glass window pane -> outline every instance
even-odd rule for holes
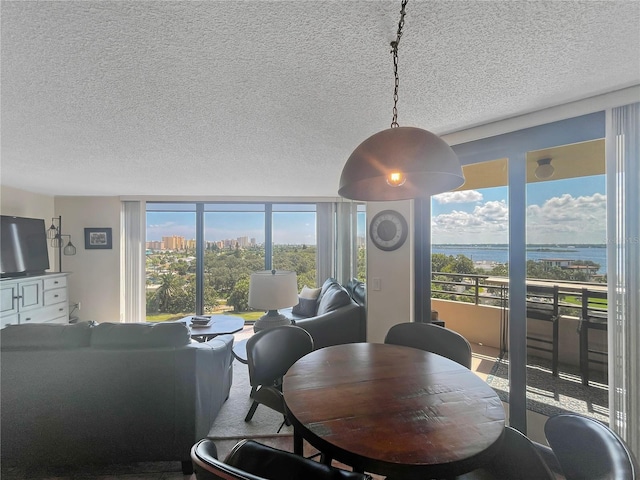
[[[312,287],[316,287],[316,252],[317,248],[316,235],[316,213],[315,204],[290,205],[276,204],[273,209],[272,217],[273,221],[273,269],[295,271],[297,275],[299,288],[305,285]]]
[[[248,312],[248,294],[250,273],[265,269],[265,223],[264,204],[247,205],[242,209],[231,206],[231,211],[214,211],[213,204],[206,204],[204,222],[205,253],[204,258],[204,306],[206,314],[230,312],[244,313]],[[218,204],[215,208],[221,208],[230,204]]]
[[[146,218],[146,321],[164,321],[178,319],[195,312],[195,204],[181,204],[179,209],[174,208],[176,204],[158,204],[148,203]]]
[[[366,282],[366,244],[367,246],[366,237],[367,233],[366,228],[366,204],[357,204],[357,230],[356,234],[357,238],[357,279],[363,282]]]
[[[542,404],[549,414],[561,411],[571,411],[590,416],[608,423],[607,357],[606,238],[606,190],[603,139],[537,152],[528,152],[527,164],[527,402],[538,412]]]

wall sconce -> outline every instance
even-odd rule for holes
[[[71,241],[71,235],[61,233],[61,216],[52,218],[52,223],[47,232],[47,236],[51,241],[51,246],[58,249],[58,264],[59,272],[62,272],[62,253],[67,256],[72,256],[76,254],[76,248]],[[64,242],[63,237],[68,237],[69,239],[67,244],[63,247]]]

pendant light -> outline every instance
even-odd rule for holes
[[[427,197],[457,188],[464,183],[464,178],[458,157],[448,144],[438,136],[428,131],[413,127],[400,127],[397,122],[397,110],[399,79],[398,70],[398,48],[404,24],[407,0],[403,0],[396,40],[390,43],[393,57],[395,81],[393,115],[391,127],[375,134],[362,142],[349,157],[342,171],[338,192],[342,197],[363,201],[376,201],[399,200]]]

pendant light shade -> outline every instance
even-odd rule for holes
[[[338,193],[343,197],[363,201],[381,201],[402,200],[426,197],[454,189],[464,184],[464,178],[458,157],[448,144],[438,136],[425,130],[413,127],[395,127],[378,132],[361,143],[348,158],[341,175]]]

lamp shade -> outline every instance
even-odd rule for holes
[[[464,183],[464,178],[458,157],[448,144],[438,136],[425,130],[413,127],[397,127],[384,130],[373,135],[364,141],[356,148],[347,161],[341,175],[338,193],[343,197],[355,200],[371,201],[403,200],[430,196],[455,189]]]
[[[298,302],[297,276],[295,272],[291,271],[266,270],[257,272],[251,274],[249,289],[249,307],[260,310],[275,310],[295,306]]]

